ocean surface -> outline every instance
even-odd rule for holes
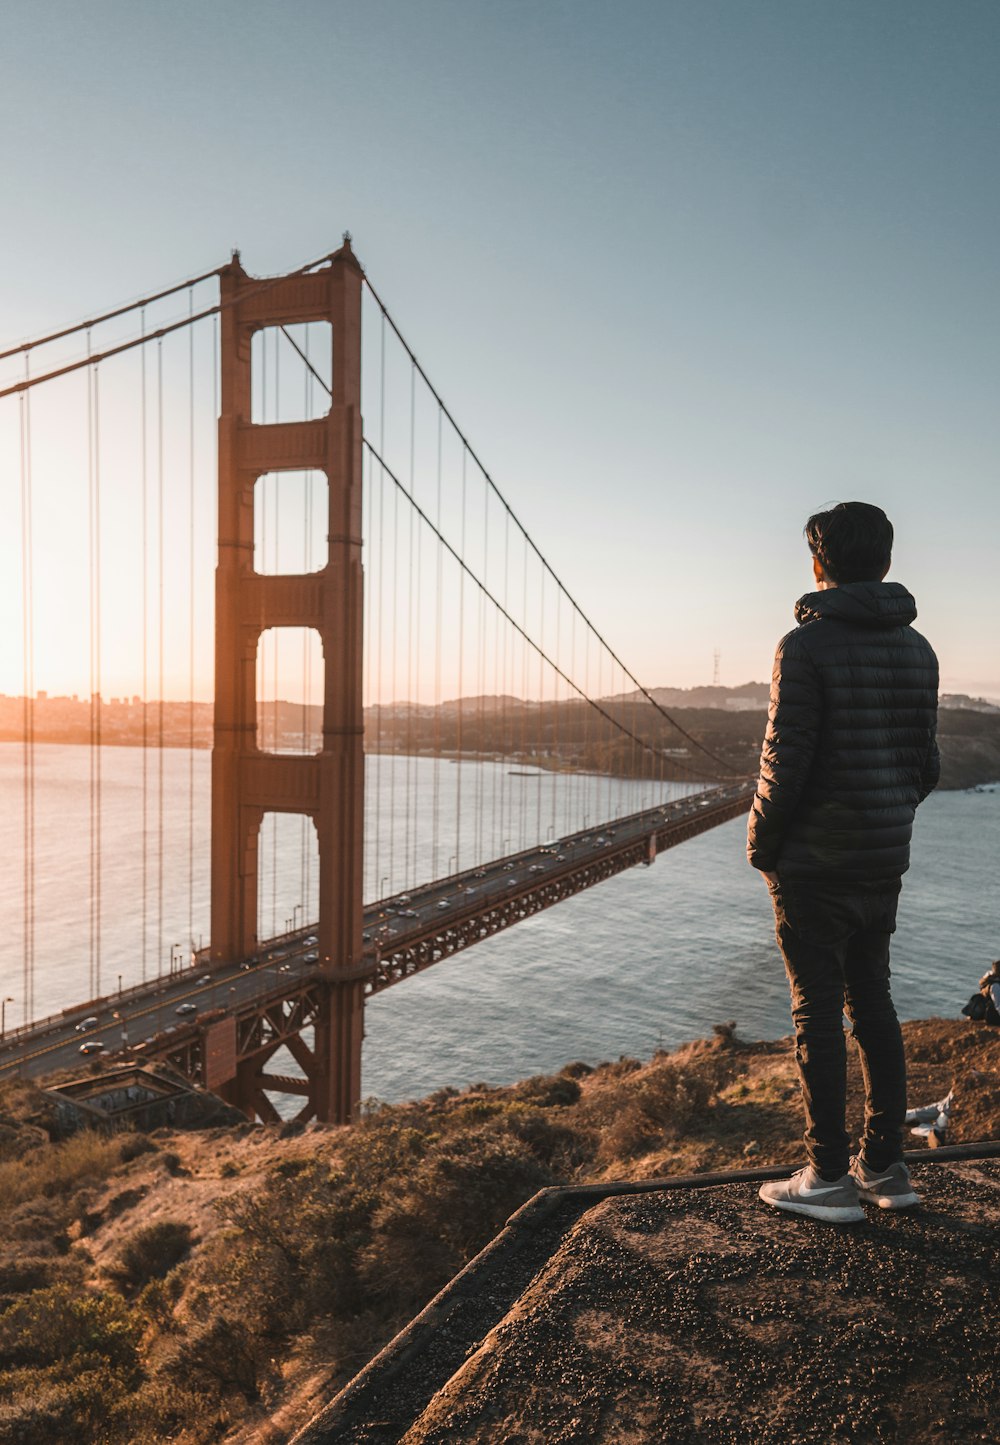
[[[739,818],[660,855],[654,866],[626,872],[380,994],[367,1006],[362,1092],[391,1102],[418,1096],[445,1085],[509,1082],[580,1059],[590,1063],[676,1046],[730,1019],[746,1039],[777,1038],[790,1032],[788,997],[766,887],[744,861],[745,823]],[[36,746],[33,989],[24,978],[23,778],[20,745],[0,744],[0,837],[8,866],[0,876],[0,977],[8,1027],[43,1015],[168,969],[171,952],[185,961],[208,933],[209,753],[164,749],[162,786],[157,756],[138,749],[102,749],[99,942],[94,896],[90,760],[84,747]],[[687,786],[562,777],[499,764],[450,763],[424,758],[367,759],[366,899],[691,791]],[[901,1017],[955,1016],[1000,948],[996,868],[1000,850],[1000,785],[987,790],[932,794],[917,814],[911,868],[904,880],[892,958],[895,1002]],[[298,818],[280,818],[261,835],[261,936],[312,916],[316,886],[311,834]]]

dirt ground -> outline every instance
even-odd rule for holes
[[[613,1199],[536,1236],[507,1281],[469,1302],[459,1346],[443,1338],[406,1368],[406,1398],[394,1401],[391,1430],[382,1431],[373,1414],[352,1441],[513,1442],[762,1441],[997,1440],[994,1340],[1000,1166],[932,1163],[916,1172],[927,1203],[912,1215],[873,1215],[866,1224],[839,1231],[765,1209],[749,1185]],[[800,1102],[791,1039],[749,1044],[721,1025],[712,1037],[646,1060],[624,1059],[503,1087],[481,1084],[394,1109],[397,1123],[445,1131],[471,1117],[527,1108],[586,1145],[584,1162],[559,1183],[635,1180],[802,1162]],[[165,1220],[185,1220],[194,1232],[190,1254],[179,1270],[196,1272],[226,1226],[217,1206],[229,1194],[260,1195],[270,1181],[313,1161],[334,1162],[350,1128],[244,1125],[154,1131],[152,1145],[105,1176],[67,1184],[69,1258],[94,1290],[108,1289],[107,1269],[135,1232]],[[1000,1030],[959,1020],[930,1019],[904,1025],[912,1106],[955,1094],[947,1144],[1000,1138]],[[365,1359],[325,1352],[319,1337],[288,1340],[273,1361],[265,1385],[224,1438],[248,1445],[286,1442],[335,1396]],[[28,1157],[46,1145],[28,1090],[22,1106],[12,1092],[0,1123],[0,1160]],[[861,1126],[863,1094],[857,1053],[849,1046],[850,1126]],[[190,1324],[185,1287],[164,1338],[181,1338]],[[10,1218],[38,1212],[39,1229],[61,1202],[47,1198],[24,1204]],[[220,1436],[194,1421],[176,1438],[192,1445]],[[4,1246],[12,1257],[41,1248],[24,1236]],[[388,1302],[383,1344],[401,1327]]]
[[[652,1442],[755,1442],[997,1441],[996,1355],[1000,1164],[933,1164],[913,1168],[923,1206],[899,1213],[869,1209],[866,1223],[848,1226],[823,1225],[765,1207],[748,1184],[608,1199],[584,1214],[522,1295],[401,1438],[404,1445],[495,1445],[637,1445]]]

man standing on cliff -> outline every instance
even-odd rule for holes
[[[889,947],[916,809],[940,776],[936,729],[938,666],[932,647],[911,625],[917,613],[914,599],[901,584],[887,581],[894,529],[880,507],[848,501],[811,517],[804,528],[818,590],[802,596],[794,607],[797,627],[778,643],[758,785],[748,823],[748,859],[765,877],[774,906],[777,938],[789,977],[798,1069],[806,1118],[804,1139],[809,1163],[786,1181],[764,1184],[759,1196],[774,1207],[838,1223],[864,1219],[861,1200],[896,1209],[919,1203],[902,1156],[906,1077],[902,1036],[890,994]],[[860,1051],[866,1094],[865,1123],[859,1156],[851,1160],[845,1123],[846,1083],[845,1008]]]

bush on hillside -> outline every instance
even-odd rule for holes
[[[74,1372],[103,1365],[130,1376],[138,1367],[138,1347],[142,1332],[141,1321],[118,1296],[99,1293],[84,1293],[62,1282],[22,1297],[0,1314],[0,1367],[52,1365]]]
[[[138,1290],[152,1280],[163,1278],[190,1250],[192,1242],[192,1227],[185,1222],[164,1220],[139,1228],[121,1246],[115,1259],[106,1269],[107,1274],[125,1289]]]
[[[83,1371],[71,1378],[57,1378],[52,1371],[25,1370],[4,1379],[4,1392],[9,1398],[0,1404],[0,1440],[15,1442],[20,1445],[87,1445],[98,1440],[134,1440],[132,1436],[108,1432],[114,1419],[127,1405],[130,1392],[120,1376],[105,1367]]]
[[[171,1345],[161,1361],[159,1373],[200,1393],[205,1392],[215,1395],[236,1391],[248,1401],[259,1397],[258,1372],[260,1352],[250,1331],[241,1321],[216,1314]]]

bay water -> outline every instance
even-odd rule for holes
[[[506,1083],[580,1059],[592,1064],[624,1054],[641,1057],[710,1033],[713,1024],[734,1019],[744,1039],[770,1039],[790,1033],[788,995],[766,886],[745,862],[745,821],[738,818],[661,854],[653,866],[631,869],[375,996],[367,1005],[362,1092],[393,1102],[472,1082]],[[44,744],[35,747],[34,978],[25,979],[24,785],[20,745],[0,744],[0,824],[5,866],[0,873],[0,980],[8,1027],[153,976],[208,941],[209,755],[206,751],[101,749],[100,911],[94,909],[92,766],[87,748]],[[694,786],[550,774],[512,764],[369,756],[366,763],[366,899],[378,896],[692,791]],[[935,793],[918,810],[910,871],[905,875],[892,957],[894,995],[900,1017],[955,1016],[1000,948],[997,871],[1000,854],[1000,784],[979,791]],[[311,919],[315,902],[315,851],[310,828],[297,818],[268,818],[261,842],[261,936]]]

